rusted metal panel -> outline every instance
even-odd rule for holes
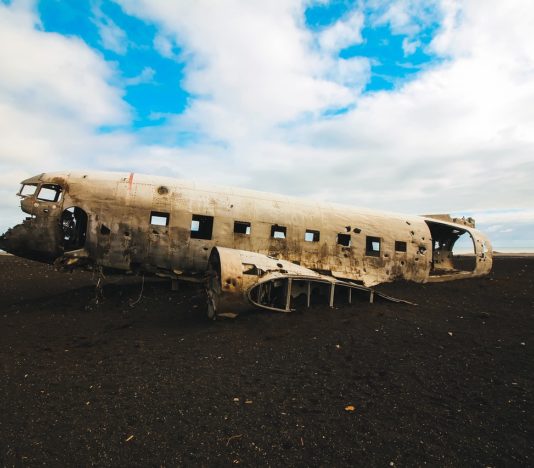
[[[307,306],[310,306],[311,288],[322,284],[327,287],[328,295],[327,302],[330,307],[335,305],[336,288],[343,288],[347,290],[347,299],[352,296],[352,291],[363,292],[367,294],[370,302],[374,300],[375,294],[385,299],[397,302],[406,302],[377,292],[365,286],[347,281],[342,281],[330,276],[324,275],[287,261],[271,258],[261,254],[219,247],[215,247],[210,255],[209,270],[210,279],[208,286],[209,307],[213,315],[231,313],[236,314],[253,306],[266,310],[282,312],[292,312],[292,298],[296,298],[305,293]]]

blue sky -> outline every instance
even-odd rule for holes
[[[180,86],[183,75],[184,61],[162,57],[154,48],[154,42],[157,32],[156,27],[137,18],[125,14],[119,5],[110,1],[100,2],[81,0],[62,1],[54,0],[43,0],[37,3],[39,15],[44,31],[69,36],[78,37],[103,56],[105,60],[114,64],[120,77],[126,80],[141,77],[144,70],[151,70],[145,81],[125,87],[124,99],[132,108],[134,114],[130,124],[132,129],[161,124],[162,118],[157,115],[181,113],[185,108],[190,94]],[[114,25],[125,34],[119,40],[119,48],[102,38],[99,27],[110,28],[110,24]],[[173,51],[178,55],[181,51],[177,46]]]
[[[227,0],[219,2],[204,0],[101,0],[0,0],[0,194],[0,231],[21,217],[14,194],[19,180],[38,172],[69,169],[123,170],[175,176],[386,210],[413,213],[454,213],[474,216],[500,247],[534,248],[534,133],[534,96],[533,7],[528,0],[376,0],[343,1],[331,0]]]
[[[125,87],[124,100],[132,107],[133,115],[130,125],[131,130],[160,125],[167,115],[178,114],[184,111],[193,96],[181,85],[187,60],[178,43],[173,48],[174,57],[163,57],[153,46],[158,33],[157,25],[129,15],[116,2],[83,0],[77,1],[42,0],[36,3],[43,30],[50,33],[57,33],[67,36],[78,37],[116,66],[119,74],[126,81],[142,77],[149,70],[145,80]],[[428,50],[428,46],[439,27],[439,23],[421,24],[417,39],[419,43],[415,50],[408,53],[403,49],[403,41],[411,39],[407,32],[393,30],[390,24],[372,24],[376,17],[385,10],[383,6],[375,9],[361,8],[368,15],[361,31],[362,40],[336,51],[338,57],[347,59],[353,57],[367,57],[370,61],[371,75],[364,87],[364,93],[394,89],[414,77],[424,68],[440,62],[440,57]],[[319,34],[349,14],[359,6],[357,2],[336,1],[329,3],[310,4],[302,10],[302,19],[309,30]],[[119,47],[104,38],[101,30],[115,28],[121,31]]]

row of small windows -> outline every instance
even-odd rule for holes
[[[191,238],[197,239],[212,240],[213,224],[214,219],[212,216],[198,215],[192,215],[191,230]],[[371,256],[380,256],[381,246],[381,241],[380,237],[366,236],[366,255]],[[168,226],[170,217],[169,213],[159,212],[152,211],[150,219],[150,224],[156,226]],[[251,235],[251,223],[243,221],[234,221],[234,234]],[[278,239],[285,239],[287,235],[287,227],[276,224],[271,226],[271,238]],[[307,229],[303,237],[306,242],[320,242],[320,231]],[[337,244],[349,248],[352,244],[351,234],[338,233],[337,238]],[[395,251],[400,252],[407,252],[407,243],[403,241],[395,241]]]

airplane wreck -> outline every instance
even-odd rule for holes
[[[54,264],[58,267],[103,269],[141,274],[152,274],[176,280],[196,281],[205,285],[208,302],[208,317],[239,312],[252,307],[289,313],[297,302],[307,306],[321,300],[328,305],[352,302],[357,296],[373,301],[375,296],[402,302],[375,291],[372,286],[401,279],[422,283],[486,276],[492,268],[492,248],[489,239],[475,228],[474,220],[440,215],[417,216],[394,214],[305,200],[249,190],[203,185],[188,181],[129,173],[71,172],[67,173],[44,173],[23,181],[19,193],[22,210],[29,215],[22,224],[16,225],[0,237],[0,249],[21,257]],[[473,248],[472,263],[459,262],[452,249],[462,235],[471,239]]]

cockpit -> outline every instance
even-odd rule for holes
[[[52,202],[57,203],[61,200],[63,189],[60,185],[55,184],[51,184],[23,183],[17,195],[23,198],[31,197],[35,196],[36,200],[48,202]]]
[[[67,177],[50,176],[42,174],[23,181],[17,195],[21,198],[21,210],[29,215],[23,222],[8,230],[0,239],[0,248],[19,256],[41,261],[52,262],[65,253],[84,248],[86,238],[88,217],[85,211],[79,207],[71,205],[72,201],[68,195],[68,186]]]

